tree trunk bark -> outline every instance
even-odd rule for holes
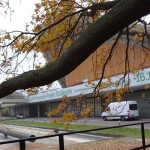
[[[76,42],[74,42],[68,50],[68,51],[63,54],[58,60],[58,61],[50,63],[45,67],[41,69],[24,73],[19,76],[15,77],[0,84],[0,98],[1,98],[14,92],[20,89],[24,89],[32,87],[36,87],[45,85],[57,80],[65,76],[71,72],[96,50],[96,49],[113,36],[121,30],[123,29],[135,21],[146,15],[150,13],[150,0],[122,0],[117,4],[107,13],[94,23],[78,38]]]

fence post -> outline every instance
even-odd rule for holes
[[[19,142],[20,146],[20,150],[26,150],[25,141],[26,140],[22,140]]]
[[[63,135],[59,135],[59,150],[64,150],[64,140]]]
[[[144,127],[144,123],[141,123],[141,130],[142,142],[143,150],[146,150],[145,145],[145,136]]]

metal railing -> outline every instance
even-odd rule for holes
[[[150,144],[146,145],[145,140],[145,134],[144,125],[150,123],[150,122],[140,122],[142,123],[138,123],[123,125],[116,126],[101,128],[99,128],[87,130],[77,131],[62,133],[50,135],[43,136],[37,137],[33,137],[21,139],[9,141],[0,142],[0,145],[5,144],[20,142],[19,143],[20,150],[26,150],[26,141],[29,141],[34,140],[32,141],[39,139],[49,138],[54,137],[59,137],[59,150],[64,150],[64,137],[65,135],[69,135],[79,133],[84,133],[93,131],[108,130],[106,129],[120,128],[130,126],[139,125],[141,126],[140,130],[141,128],[141,132],[142,146],[141,147],[137,147],[130,150],[146,150],[146,148],[150,147]]]

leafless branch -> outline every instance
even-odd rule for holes
[[[93,93],[95,93],[97,89],[100,85],[102,82],[103,77],[104,78],[105,69],[107,64],[108,64],[108,62],[111,58],[113,51],[116,45],[117,44],[120,37],[122,33],[122,30],[121,30],[118,35],[115,41],[112,46],[108,56],[103,66],[102,70],[102,74],[99,81],[94,90]]]

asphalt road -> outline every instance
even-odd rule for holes
[[[105,126],[108,127],[122,125],[133,124],[146,122],[150,122],[150,121],[149,117],[148,119],[130,120],[122,121],[117,120],[105,121],[104,122],[102,118],[89,118],[85,119],[81,119],[74,122],[72,123],[76,124],[80,124],[95,125]],[[24,120],[28,121],[43,122],[50,122],[50,121],[58,118],[51,117],[53,118],[47,117],[42,117],[40,118],[25,118]],[[135,125],[133,126],[127,126],[130,128],[141,128],[141,125]],[[150,123],[147,123],[144,125],[145,129],[150,129]]]

